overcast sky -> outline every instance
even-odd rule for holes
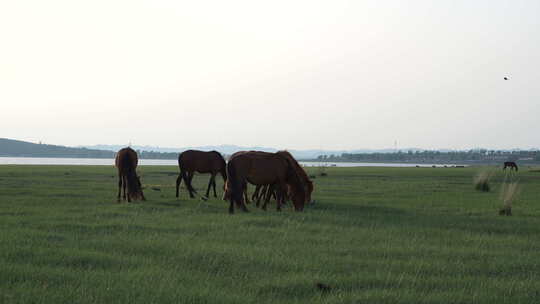
[[[396,140],[399,147],[440,148],[527,148],[540,146],[540,1],[495,0],[297,1],[132,1],[40,1],[1,1],[0,8],[0,137],[63,145],[120,144],[155,145],[173,147],[226,144],[296,149],[393,148]]]

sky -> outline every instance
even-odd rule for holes
[[[154,0],[130,1],[33,1],[0,1],[0,137],[61,145],[126,144],[174,147],[228,144],[294,149],[369,149],[413,147],[427,149],[465,149],[481,147],[495,149],[540,147],[540,1],[464,0],[442,1],[424,0],[242,1],[158,1]]]

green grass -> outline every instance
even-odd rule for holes
[[[250,206],[250,213],[227,214],[227,203],[218,198],[204,202],[189,198],[184,188],[179,201],[174,197],[175,167],[139,167],[148,202],[116,204],[117,178],[113,167],[57,166],[0,166],[0,303],[490,303],[538,303],[540,299],[540,173],[524,169],[517,174],[522,192],[513,204],[513,216],[497,216],[501,205],[499,191],[503,176],[501,171],[491,179],[492,192],[476,192],[472,182],[478,168],[327,168],[328,176],[314,179],[316,190],[313,197],[317,202],[300,214],[287,209],[278,214],[273,206],[267,213]],[[203,194],[209,177],[201,174],[195,178],[195,187]],[[331,286],[331,292],[323,293],[314,286],[319,282]],[[219,195],[223,184],[218,181]],[[317,168],[308,173],[317,174]]]

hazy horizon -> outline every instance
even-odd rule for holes
[[[0,50],[0,98],[2,102],[1,137],[32,142],[71,146],[106,144],[124,144],[175,147],[217,145],[259,146],[301,150],[312,149],[334,150],[383,149],[399,148],[442,149],[528,149],[540,146],[536,132],[540,127],[540,87],[535,83],[540,77],[540,2],[492,0],[437,2],[425,0],[399,1],[197,1],[79,1],[9,1],[0,5],[0,33],[4,46]]]
[[[463,151],[485,149],[490,149],[485,147],[474,147],[462,149],[444,148],[425,149],[421,147],[396,147],[376,148],[372,149],[359,147],[358,148],[344,149],[320,149],[316,148],[294,149],[288,149],[280,147],[260,145],[260,146],[251,145],[219,144],[212,144],[192,146],[162,146],[139,144],[123,144],[119,143],[107,144],[74,145],[66,145],[37,141],[39,142],[26,141],[35,144],[55,145],[78,148],[104,149],[106,147],[114,147],[118,148],[130,146],[131,147],[159,148],[159,150],[167,150],[176,149],[180,150],[188,148],[228,147],[229,148],[235,147],[240,148],[256,148],[267,149],[282,150],[282,149],[298,151],[325,151],[329,152],[344,151],[400,151],[402,152],[412,150],[441,151]],[[492,149],[501,151],[506,150],[510,151],[514,150],[540,150],[540,147],[512,147],[514,148],[502,149]],[[7,139],[10,140],[20,140],[18,139]]]

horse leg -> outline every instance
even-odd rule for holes
[[[266,211],[266,207],[269,202],[271,198],[271,194],[274,190],[274,189],[273,185],[265,185],[264,198],[264,203],[262,207],[262,209]]]
[[[123,182],[124,200],[125,201],[127,196],[127,201],[128,203],[132,201],[131,200],[128,187],[127,186],[127,176],[124,176]]]
[[[176,196],[178,199],[179,195],[179,188],[182,180],[182,176],[181,173],[180,173],[176,181]]]
[[[229,210],[229,214],[234,214],[234,201],[233,203],[234,199],[233,200],[232,195],[230,199]]]
[[[217,198],[216,187],[216,183],[215,174],[212,179],[212,185],[213,189],[214,197]]]
[[[126,181],[126,177],[124,176],[122,176],[122,180],[123,196],[123,201],[126,201],[126,186],[127,188]]]
[[[118,188],[117,202],[118,202],[119,204],[121,195],[122,181],[122,177],[123,176],[119,175]]]
[[[215,176],[215,175],[212,174],[209,180],[207,189],[205,197],[206,196],[208,199],[210,190],[212,183],[212,181]]]
[[[257,185],[256,191],[257,195],[256,200],[256,206],[259,207],[261,199],[265,197],[267,189],[266,187],[267,187],[266,185],[262,186],[261,185]],[[262,187],[262,191],[260,190]]]
[[[190,198],[194,198],[195,197],[192,190],[193,189],[192,185],[192,181],[194,174],[194,172],[189,172],[188,175],[187,180],[187,184],[189,184],[188,189],[190,197]]]
[[[251,197],[251,200],[254,201],[257,199],[258,199],[260,190],[261,189],[261,185],[256,185],[255,191],[254,192]]]
[[[283,202],[285,196],[286,186],[288,185],[284,184],[286,183],[280,182],[278,186],[278,194],[276,198],[277,207],[276,211],[280,212],[281,210],[281,205]]]
[[[243,196],[244,196],[244,200],[240,199],[239,205],[237,206],[243,210],[241,211],[248,212],[248,210],[246,206],[246,201],[248,204],[250,203],[248,198],[247,191],[247,182],[244,181],[242,188]],[[241,195],[240,198],[242,197]]]
[[[127,200],[129,204],[131,202],[131,198],[130,194],[129,185],[127,188]],[[126,176],[126,180],[127,182],[127,178]]]
[[[141,199],[142,201],[146,201],[146,199],[143,192],[142,191],[142,187],[141,189]]]
[[[244,198],[245,198],[244,202],[245,204],[243,205],[247,204],[251,204],[251,201],[249,200],[247,188],[247,182],[245,182],[244,187]]]

